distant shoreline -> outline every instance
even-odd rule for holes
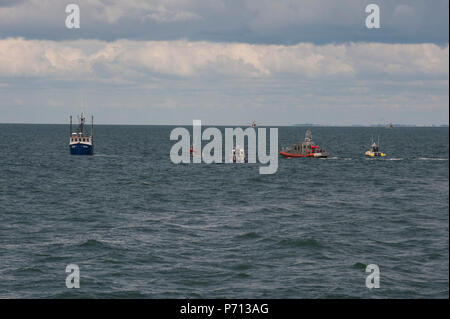
[[[387,127],[387,125],[383,124],[376,124],[364,125],[360,124],[342,125],[333,125],[311,124],[294,124],[291,126],[302,127],[380,127],[394,129],[392,128],[411,127],[449,127],[449,125],[447,124],[438,124],[426,125],[406,124],[392,124],[392,127]]]

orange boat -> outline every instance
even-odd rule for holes
[[[328,152],[324,149],[321,148],[312,141],[312,137],[311,132],[307,130],[305,135],[305,139],[303,142],[297,143],[289,147],[285,147],[280,151],[280,155],[290,158],[293,157],[303,157],[320,158],[324,158],[328,157]]]

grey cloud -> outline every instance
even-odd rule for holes
[[[26,1],[27,0],[1,0],[0,3],[0,7],[7,7],[16,6]]]
[[[64,25],[65,15],[63,2],[55,0],[43,2],[36,0],[25,1],[7,1],[8,7],[0,8],[0,37],[20,37],[59,40],[63,39],[92,38],[110,41],[121,38],[148,40],[163,40],[186,39],[194,41],[242,42],[274,44],[292,44],[302,42],[312,42],[316,44],[363,41],[367,42],[414,43],[432,42],[442,44],[448,43],[448,15],[449,1],[443,0],[377,1],[381,10],[381,29],[369,30],[365,28],[365,6],[375,1],[363,0],[345,0],[341,1],[329,0],[316,1],[310,0],[297,1],[279,0],[246,0],[242,1],[218,0],[128,1],[95,1],[81,0],[77,1],[81,8],[81,30],[67,30]]]
[[[226,125],[248,125],[253,119],[264,125],[288,125],[307,122],[326,124],[373,124],[382,119],[396,123],[437,124],[448,123],[448,82],[439,84],[432,80],[419,81],[415,83],[398,81],[394,83],[387,81],[365,83],[356,79],[344,81],[326,80],[305,81],[300,79],[257,79],[250,81],[232,81],[218,77],[207,79],[191,79],[184,81],[161,80],[144,87],[129,86],[93,85],[87,82],[67,85],[65,82],[49,80],[43,83],[33,79],[23,79],[8,87],[3,87],[0,80],[0,122],[67,123],[68,115],[79,109],[82,91],[88,113],[95,113],[98,123],[147,124],[190,124],[193,118],[200,118],[205,124]]]

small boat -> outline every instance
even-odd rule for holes
[[[320,158],[324,158],[328,157],[328,152],[324,149],[321,148],[312,141],[312,137],[311,133],[308,129],[306,132],[304,141],[293,145],[290,147],[285,147],[280,151],[280,155],[290,158],[293,157],[303,157]]]
[[[73,155],[93,155],[94,148],[93,139],[93,117],[92,115],[91,131],[89,135],[85,130],[85,118],[82,113],[78,120],[80,121],[77,132],[73,132],[72,127],[72,116],[70,116],[70,131],[71,133],[69,145],[70,153]]]
[[[257,124],[254,120],[251,124],[252,129],[253,128],[256,128],[257,126]]]
[[[246,157],[244,149],[238,146],[232,149],[232,157],[230,158],[230,162],[235,163],[246,163],[248,162],[248,158]]]
[[[195,157],[200,157],[201,159],[202,155],[200,150],[199,152],[199,149],[194,149],[192,144],[190,147],[190,155],[192,158]]]
[[[386,154],[379,151],[379,147],[372,139],[372,143],[371,150],[366,151],[365,154],[366,156],[371,157],[385,157],[386,155]]]

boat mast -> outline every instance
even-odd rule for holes
[[[69,136],[71,136],[73,131],[72,130],[72,115],[70,115],[70,132]]]
[[[78,130],[81,135],[83,136],[84,134],[84,125],[85,119],[83,113],[81,113],[80,119],[79,130]]]
[[[92,114],[91,117],[91,137],[93,137],[93,126],[94,128],[93,123],[93,118],[94,118]]]

